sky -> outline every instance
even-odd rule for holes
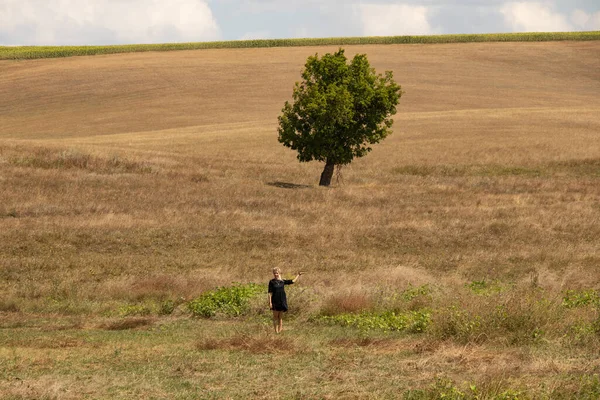
[[[545,0],[529,1],[485,0],[351,0],[347,1],[327,0],[0,0],[0,46],[29,45],[96,45],[166,43],[256,39],[414,35],[470,33],[589,31],[600,31],[600,0]]]

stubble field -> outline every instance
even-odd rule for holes
[[[365,53],[378,72],[392,70],[403,91],[392,134],[366,157],[343,168],[331,188],[317,187],[322,164],[298,164],[294,153],[277,142],[277,118],[308,56],[335,51],[337,47],[202,50],[0,62],[0,397],[17,399],[142,398],[268,398],[277,386],[280,398],[565,398],[597,398],[600,394],[600,298],[600,68],[600,41],[583,42],[495,43],[347,46],[345,54]],[[266,284],[277,265],[287,277],[302,269],[306,273],[288,293],[291,310],[285,318],[283,335],[273,335],[265,293],[253,298],[242,316],[191,317],[187,302],[216,288],[253,283]]]

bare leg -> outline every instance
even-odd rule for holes
[[[273,314],[273,322],[274,328],[276,333],[280,333],[282,330],[282,319],[283,311],[275,311],[274,309]]]
[[[278,318],[279,312],[274,310],[273,311],[273,324],[275,332],[276,333],[280,333],[278,332],[279,320],[279,316]]]

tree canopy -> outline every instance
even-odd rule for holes
[[[317,54],[308,58],[302,73],[303,82],[296,82],[293,92],[293,103],[286,101],[279,119],[278,140],[285,146],[297,151],[298,161],[305,162],[315,160],[327,163],[321,176],[320,185],[326,186],[330,184],[335,166],[348,164],[356,157],[362,157],[372,150],[370,146],[379,142],[390,134],[393,121],[390,117],[396,113],[396,107],[402,94],[400,85],[394,82],[392,71],[387,71],[382,75],[377,73],[371,67],[365,54],[357,54],[349,64],[342,48],[336,52],[326,54],[319,58]]]

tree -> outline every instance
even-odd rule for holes
[[[371,67],[365,54],[357,54],[349,64],[342,48],[335,53],[328,53],[319,58],[317,54],[308,58],[302,76],[303,82],[296,82],[293,92],[293,105],[286,101],[279,118],[278,141],[285,146],[298,151],[297,159],[302,163],[314,160],[325,162],[319,185],[330,186],[335,166],[348,164],[356,157],[362,157],[372,150],[370,145],[378,143],[390,133],[393,121],[390,117],[396,113],[396,107],[402,94],[401,87],[394,82],[392,72],[387,70],[384,75],[378,74]]]

